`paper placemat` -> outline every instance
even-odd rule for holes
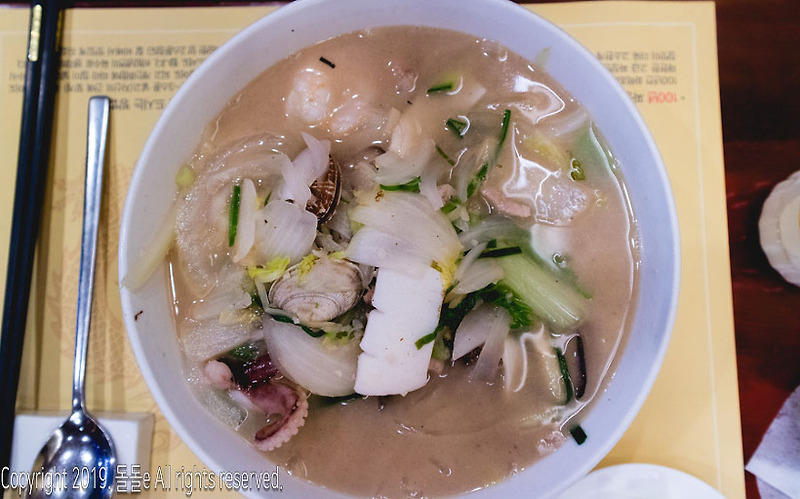
[[[660,374],[646,404],[626,434],[600,466],[640,461],[673,467],[698,477],[732,499],[745,496],[732,309],[717,66],[714,4],[710,2],[583,2],[529,6],[532,10],[553,21],[586,45],[625,86],[653,133],[667,167],[675,195],[680,226],[683,265],[678,313],[673,337]],[[18,400],[19,409],[51,411],[68,408],[70,399],[85,152],[86,105],[91,94],[104,93],[114,98],[99,248],[92,337],[87,374],[88,404],[95,412],[153,412],[156,416],[150,473],[170,465],[172,471],[204,465],[173,432],[155,404],[134,360],[121,319],[117,270],[117,246],[119,222],[130,177],[141,150],[163,107],[192,70],[221,43],[275,7],[232,7],[136,9],[75,9],[65,12],[64,57],[41,242],[37,258]],[[28,16],[27,8],[0,9],[0,142],[5,153],[0,159],[0,262],[6,262],[16,165]],[[187,497],[174,483],[171,490],[150,491],[150,497]],[[0,283],[5,281],[5,263],[0,264]]]

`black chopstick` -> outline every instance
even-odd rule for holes
[[[10,465],[10,454],[17,393],[35,249],[39,231],[52,132],[56,88],[60,54],[60,33],[62,0],[33,0],[31,7],[31,14],[17,171],[2,323],[2,334],[0,338],[0,469]],[[0,486],[0,499],[4,493]]]

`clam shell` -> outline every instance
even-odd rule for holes
[[[317,216],[318,220],[318,225],[322,225],[332,217],[338,204],[341,193],[341,171],[339,166],[332,156],[329,156],[329,165],[328,169],[323,177],[314,181],[310,186],[312,196],[306,206],[306,210]]]
[[[356,304],[364,291],[359,267],[348,260],[332,260],[326,257],[320,257],[305,275],[301,275],[300,264],[291,267],[281,278],[274,282],[269,291],[269,299],[272,304],[296,317],[302,323],[308,323],[328,321],[344,313]]]

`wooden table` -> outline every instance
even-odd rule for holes
[[[764,433],[786,398],[800,383],[800,288],[788,284],[769,265],[759,245],[757,223],[763,201],[775,184],[800,168],[800,4],[794,0],[717,0],[717,17],[720,82],[732,282],[744,453],[745,462],[752,456]],[[178,3],[193,5],[236,5],[268,2],[182,1],[108,1],[74,2],[74,6],[173,6]],[[759,498],[754,477],[746,472],[747,498]],[[3,3],[27,3],[21,0],[7,0]]]
[[[789,0],[758,2],[752,0],[718,0],[717,5],[718,39],[730,251],[744,455],[745,463],[755,451],[764,433],[787,397],[800,383],[800,288],[788,284],[769,265],[759,243],[757,223],[763,201],[775,184],[800,168],[800,99],[797,94],[800,88],[800,4]],[[759,497],[753,475],[746,473],[747,497]]]

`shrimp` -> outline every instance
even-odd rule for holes
[[[292,117],[299,117],[308,124],[319,125],[325,121],[332,110],[331,99],[331,92],[327,75],[318,69],[307,67],[299,72],[294,80],[293,86],[286,100],[286,115]]]

